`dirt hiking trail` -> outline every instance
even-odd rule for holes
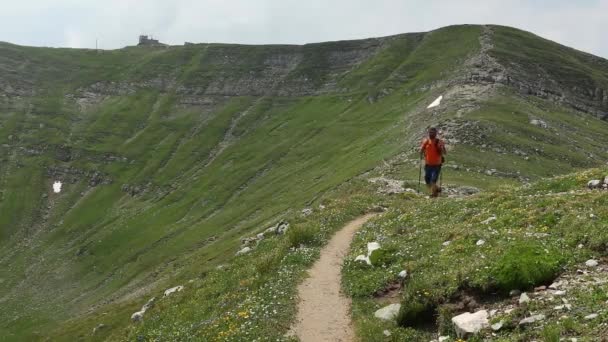
[[[355,233],[362,225],[378,214],[368,214],[350,222],[334,235],[327,245],[323,248],[319,259],[308,272],[309,276],[298,288],[299,301],[296,322],[290,330],[290,335],[296,336],[303,342],[339,341],[344,342],[354,341],[355,337],[350,315],[350,299],[341,293],[341,267]]]

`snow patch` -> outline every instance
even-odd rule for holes
[[[62,182],[58,181],[55,181],[53,185],[53,189],[54,193],[60,193],[62,189]]]
[[[431,108],[438,107],[441,103],[442,99],[443,101],[443,96],[439,96],[435,101],[430,104],[427,108]]]

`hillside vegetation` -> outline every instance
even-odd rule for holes
[[[0,335],[9,340],[135,339],[139,336],[165,339],[234,339],[255,336],[266,339],[282,337],[293,317],[294,287],[330,233],[351,218],[395,198],[382,195],[366,179],[380,176],[412,183],[419,176],[415,148],[427,125],[439,125],[449,145],[449,163],[444,176],[451,194],[465,187],[490,190],[603,164],[608,156],[608,69],[606,61],[511,28],[469,25],[381,38],[291,46],[257,46],[201,44],[178,47],[131,47],[112,51],[36,48],[0,43],[0,304]],[[253,236],[282,221],[290,222],[292,232],[257,245],[251,254],[234,259],[244,237]],[[156,303],[141,323],[133,323],[129,317],[151,298],[176,285],[185,285],[184,290]],[[425,107],[441,94],[445,98],[439,109],[429,110]],[[250,330],[240,328],[245,316],[257,317]],[[301,209],[315,208],[313,216],[302,218]],[[64,183],[60,194],[51,190],[55,181]],[[267,316],[253,315],[267,309]]]

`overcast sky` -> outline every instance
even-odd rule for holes
[[[542,36],[573,47],[608,58],[608,0],[367,0],[109,0],[0,0],[0,40],[23,45],[65,47],[93,48],[97,37],[101,48],[110,49],[136,44],[139,33],[150,34],[166,43],[181,44],[185,41],[259,44],[264,43],[302,43],[372,37],[408,32],[426,31],[452,24],[474,23],[479,24],[491,23],[513,26],[531,31]]]

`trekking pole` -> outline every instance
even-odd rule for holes
[[[420,193],[421,182],[422,166],[422,159],[423,161],[422,153],[420,153],[419,168],[419,176],[418,189],[418,193]]]

